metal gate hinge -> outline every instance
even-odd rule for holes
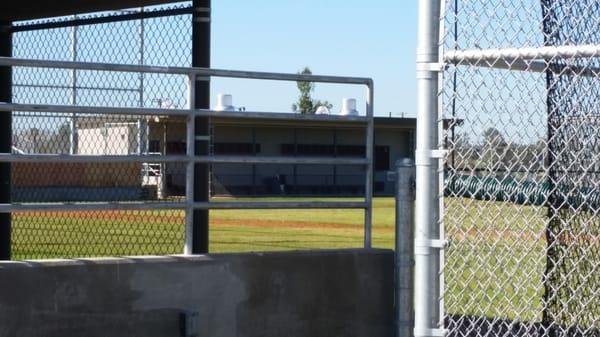
[[[430,150],[419,150],[415,151],[415,165],[418,166],[423,165],[427,165],[428,163],[428,159],[426,158],[440,159],[444,159],[448,156],[449,152],[448,150],[444,149],[434,149]],[[427,157],[425,158],[422,157]]]
[[[448,150],[444,149],[438,149],[434,150],[431,150],[430,153],[430,157],[432,158],[441,159],[445,158],[448,154]]]
[[[448,247],[449,245],[449,240],[445,239],[427,239],[423,240],[415,240],[415,247],[422,248],[429,248],[444,249]]]
[[[438,62],[431,62],[429,63],[417,63],[416,66],[416,70],[419,71],[437,72],[441,72],[445,70],[446,68],[446,64]]]

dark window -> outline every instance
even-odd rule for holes
[[[253,150],[253,143],[214,143],[214,154],[236,154],[240,155],[243,154],[247,155],[250,154],[259,153],[261,150],[260,144],[255,144],[254,151]]]
[[[295,155],[293,154],[308,156],[334,156],[334,145],[318,144],[281,144],[281,153],[285,155]],[[297,151],[295,150],[297,146]]]
[[[340,156],[360,157],[364,157],[365,155],[365,146],[363,145],[338,145],[337,148],[337,155]]]
[[[338,146],[323,144],[281,144],[281,153],[284,155],[295,155],[293,154],[311,156],[332,156],[336,155],[341,156],[348,156],[365,157],[365,147],[362,145],[338,145]]]
[[[160,145],[160,141],[158,140],[150,140],[149,142],[149,146],[148,151],[151,152],[157,153],[161,152]]]
[[[375,149],[375,170],[381,171],[384,170],[389,170],[390,163],[389,154],[389,146],[376,146]]]
[[[171,142],[167,142],[167,145],[166,150],[167,154],[185,154],[186,152],[186,144],[185,142],[177,141],[173,141]]]
[[[284,155],[294,155],[295,153],[295,148],[294,144],[281,144],[281,154]]]

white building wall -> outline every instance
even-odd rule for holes
[[[79,128],[78,133],[78,146],[77,153],[89,155],[124,155],[136,152],[137,146],[137,125],[132,123],[105,123],[107,124],[90,127]]]

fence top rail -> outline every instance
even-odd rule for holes
[[[371,78],[316,75],[249,71],[229,70],[193,67],[179,67],[157,66],[104,63],[82,62],[29,59],[6,57],[0,57],[0,66],[16,66],[27,67],[50,68],[85,70],[110,71],[124,72],[173,74],[236,78],[291,81],[305,81],[327,83],[352,84],[361,84],[371,87],[373,82]]]
[[[519,60],[553,59],[572,58],[600,57],[600,44],[591,44],[589,45],[575,45],[553,46],[526,48],[511,48],[489,49],[446,50],[444,56],[444,62],[455,64],[463,62],[491,61],[504,60],[508,61]]]
[[[225,202],[196,202],[190,203],[185,202],[104,202],[82,203],[76,202],[54,203],[16,203],[8,204],[4,203],[0,204],[0,213],[17,212],[65,211],[82,211],[105,210],[174,210],[179,209],[183,210],[191,207],[195,209],[364,209],[369,207],[368,202],[360,201],[319,201],[289,202],[241,202],[237,201]]]
[[[170,163],[185,162],[208,163],[236,163],[240,164],[247,163],[262,164],[260,163],[287,164],[336,165],[368,165],[369,161],[363,157],[321,157],[299,156],[254,156],[232,155],[212,155],[198,156],[176,155],[148,155],[144,154],[128,155],[93,155],[49,154],[36,154],[18,153],[14,154],[4,153],[0,153],[0,163],[5,162],[36,163],[45,162],[80,163],[84,162],[139,163]]]
[[[141,115],[164,116],[194,116],[211,117],[234,118],[267,119],[292,120],[319,121],[328,122],[368,122],[373,116],[338,115],[330,114],[306,114],[286,112],[266,112],[244,111],[220,111],[208,109],[176,109],[154,108],[111,107],[62,105],[25,104],[6,103],[0,102],[0,111],[15,112],[13,111],[32,112],[76,113],[78,114],[101,115]]]

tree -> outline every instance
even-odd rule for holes
[[[298,111],[303,114],[314,114],[316,110],[319,106],[324,106],[330,109],[334,106],[327,101],[314,100],[311,96],[312,91],[314,91],[315,86],[313,82],[303,81],[298,81],[297,86],[300,92],[300,94],[297,102],[292,105],[292,111]],[[307,66],[297,74],[309,75],[313,73],[311,71]]]
[[[490,146],[498,148],[499,147],[503,147],[507,146],[507,143],[504,137],[498,129],[491,127],[486,130],[485,130],[483,134],[486,145],[487,144]]]

